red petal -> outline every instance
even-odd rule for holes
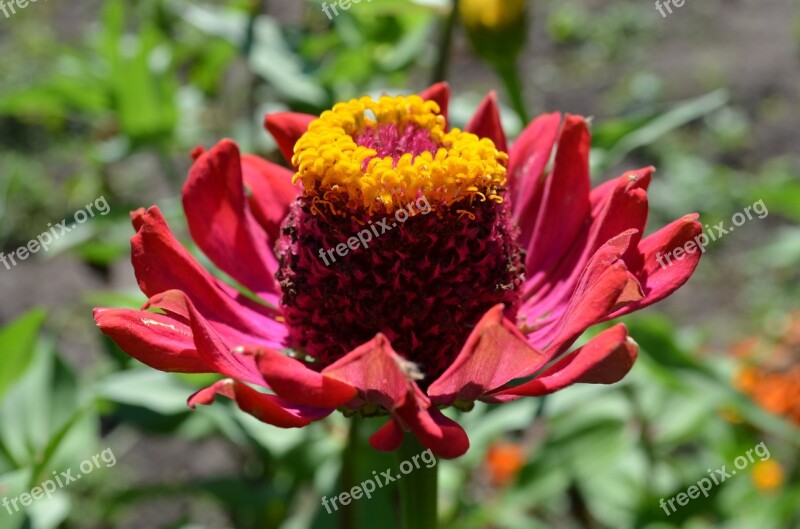
[[[416,387],[414,398],[409,398],[404,406],[397,410],[396,416],[404,423],[419,440],[422,445],[429,449],[436,455],[443,458],[455,458],[464,454],[469,449],[469,440],[467,434],[459,424],[445,416],[436,406],[432,406]]]
[[[186,293],[204,316],[215,323],[220,323],[254,336],[252,343],[280,345],[287,332],[284,326],[265,314],[278,315],[277,311],[258,305],[242,297],[234,290],[210,275],[180,244],[173,236],[158,208],[153,207],[143,216],[133,222],[139,225],[138,233],[131,240],[133,265],[140,289],[149,298],[161,293],[175,289]],[[274,297],[275,304],[278,299]]]
[[[589,219],[590,206],[589,202],[590,186],[589,163],[589,153],[591,138],[586,121],[580,116],[567,115],[559,141],[553,172],[545,182],[544,193],[533,233],[527,247],[528,253],[526,268],[531,274],[539,270],[546,269],[563,257],[573,245]]]
[[[528,335],[528,341],[542,348],[547,358],[554,358],[568,348],[586,329],[604,319],[617,308],[621,301],[630,301],[632,291],[638,288],[637,281],[629,271],[621,257],[627,250],[635,231],[631,230],[611,240],[594,255],[584,271],[568,305],[557,312],[548,324]],[[640,291],[637,299],[641,299]]]
[[[374,339],[358,347],[323,370],[322,374],[342,381],[358,389],[364,402],[379,404],[391,412],[404,404],[411,385],[411,364],[396,353],[385,336],[379,333]]]
[[[499,109],[497,103],[497,95],[495,91],[491,91],[484,99],[479,106],[476,112],[464,130],[475,134],[482,138],[488,138],[493,141],[498,150],[508,152],[506,136],[502,126]]]
[[[94,310],[94,318],[98,327],[127,353],[143,363],[158,370],[170,372],[199,373],[209,373],[215,371],[198,353],[193,342],[191,329],[185,324],[163,315],[144,311],[125,309],[107,309],[99,308]]]
[[[294,152],[294,146],[300,138],[307,130],[310,123],[317,118],[315,116],[306,114],[290,112],[268,114],[265,119],[265,127],[275,139],[284,157],[289,164],[292,164],[292,159]]]
[[[405,433],[397,420],[392,417],[388,422],[370,437],[369,441],[372,447],[379,451],[391,452],[395,450],[399,447],[403,440]]]
[[[698,214],[689,214],[677,220],[642,240],[638,248],[642,268],[635,273],[640,280],[645,297],[640,301],[628,305],[609,317],[617,317],[640,309],[663,299],[687,282],[699,263],[702,252],[698,249],[693,253],[686,252],[681,260],[676,260],[672,253],[677,248],[682,247],[691,241],[698,239],[702,232],[702,226],[697,220]],[[667,261],[665,255],[671,255],[671,260]],[[659,263],[658,255],[665,266]]]
[[[280,234],[280,225],[287,215],[290,205],[298,195],[298,190],[292,183],[292,171],[256,156],[244,154],[242,158],[243,179],[250,192],[248,203],[253,214],[256,219],[267,234],[269,248],[274,248]]]
[[[520,225],[521,231],[520,242],[523,247],[527,246],[533,231],[543,191],[542,174],[550,160],[552,150],[555,144],[561,121],[561,115],[557,113],[541,115],[527,126],[511,147],[509,154],[508,181],[514,219]]]
[[[277,397],[259,392],[242,383],[229,379],[224,379],[211,386],[198,391],[188,399],[188,405],[194,409],[198,404],[209,405],[213,403],[217,394],[233,399],[242,410],[263,422],[283,428],[303,427],[328,415],[332,410],[296,407]]]
[[[183,309],[187,314],[197,352],[214,371],[223,375],[262,386],[266,386],[266,382],[257,367],[253,358],[248,356],[234,353],[232,349],[237,345],[225,341],[222,337],[197,310],[192,302],[183,294],[179,293],[184,305]]]
[[[419,93],[419,96],[424,100],[431,100],[436,102],[440,108],[440,114],[446,118],[449,122],[449,111],[450,89],[449,84],[445,82],[440,82],[431,86]]]
[[[536,307],[540,314],[550,310],[558,304],[567,302],[575,287],[582,271],[593,254],[606,242],[624,232],[633,229],[639,231],[631,237],[631,244],[624,258],[630,269],[635,270],[636,247],[646,226],[648,210],[646,190],[652,176],[652,167],[640,170],[627,172],[619,178],[608,182],[593,190],[591,194],[592,210],[592,223],[571,250],[566,258],[548,269],[530,272],[523,288],[522,296],[526,305]]]
[[[529,346],[525,339],[503,315],[503,305],[497,305],[485,314],[473,330],[455,361],[427,390],[427,394],[435,404],[451,404],[455,401],[470,402],[516,378],[528,376],[541,367],[546,361],[543,355]]]
[[[274,277],[278,267],[277,259],[267,244],[265,233],[252,216],[245,200],[241,161],[238,148],[232,141],[223,140],[210,151],[201,156],[192,167],[183,189],[183,204],[192,237],[204,253],[222,270],[256,294],[267,296],[276,294],[280,291]]]
[[[270,349],[244,346],[235,352],[256,357],[258,368],[269,386],[276,394],[299,404],[319,407],[334,408],[344,405],[355,397],[357,393],[356,389],[350,385],[319,373],[310,369],[304,364],[277,351]]]
[[[638,353],[638,346],[628,336],[624,325],[620,324],[602,332],[584,346],[563,358],[535,379],[521,385],[498,392],[497,395],[534,396],[544,396],[576,383],[603,384],[612,384],[618,382],[629,372],[635,361]]]

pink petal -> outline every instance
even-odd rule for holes
[[[469,447],[469,440],[467,434],[459,424],[445,416],[437,407],[430,404],[418,388],[415,388],[414,398],[409,398],[404,406],[397,410],[396,415],[419,440],[422,445],[429,449],[436,455],[443,458],[455,458],[465,454]]]
[[[449,84],[445,82],[440,82],[431,86],[419,93],[419,96],[424,100],[431,100],[436,102],[440,108],[440,114],[446,118],[449,122],[449,111],[450,89]]]
[[[221,269],[237,281],[255,293],[267,297],[278,294],[280,290],[274,277],[278,267],[277,259],[269,247],[265,232],[255,220],[245,200],[241,161],[238,148],[232,141],[224,140],[202,156],[193,165],[183,189],[183,203],[189,228],[193,239],[204,253]]]
[[[269,344],[279,347],[287,333],[285,327],[267,315],[278,316],[278,311],[258,305],[238,294],[235,290],[213,277],[199,265],[174,237],[157,207],[152,207],[146,213],[136,212],[133,219],[134,226],[138,226],[138,233],[131,239],[133,265],[140,289],[149,298],[170,290],[179,290],[186,293],[204,316],[216,324],[222,324],[253,336],[250,343]],[[277,296],[272,301],[279,302]]]
[[[543,355],[528,345],[525,339],[511,322],[503,317],[503,305],[497,305],[486,313],[473,330],[455,361],[427,390],[427,394],[436,405],[449,405],[456,401],[472,402],[484,394],[501,386],[515,378],[519,378],[529,375],[542,366],[546,361]]]
[[[256,156],[245,154],[242,158],[243,179],[250,192],[248,203],[254,216],[266,233],[268,238],[268,244],[270,248],[274,247],[280,235],[280,225],[288,214],[289,206],[298,197],[298,188],[292,184],[292,171]]]
[[[188,313],[188,319],[197,352],[214,371],[223,375],[247,382],[266,387],[266,382],[258,369],[255,361],[252,357],[234,353],[233,349],[236,345],[225,340],[197,310],[192,302],[183,294],[179,292],[184,306],[182,310]]]
[[[126,309],[109,309],[99,308],[94,310],[94,318],[101,331],[112,339],[122,350],[143,363],[158,370],[170,372],[199,373],[209,373],[215,371],[196,351],[190,326],[163,315],[145,311]]]
[[[275,139],[284,157],[289,164],[292,164],[292,159],[294,152],[294,146],[300,138],[307,130],[310,123],[317,118],[315,116],[306,114],[290,112],[268,114],[265,119],[265,127]]]
[[[402,442],[405,434],[398,420],[391,418],[388,422],[372,435],[369,440],[371,446],[380,451],[391,452],[397,449]]]
[[[549,267],[565,255],[587,223],[590,211],[589,196],[590,191],[589,154],[591,137],[585,120],[580,116],[567,115],[562,130],[552,173],[545,181],[543,195],[534,230],[527,248],[526,270],[532,273]]]
[[[502,126],[499,109],[497,103],[497,95],[495,91],[491,91],[484,99],[479,106],[476,112],[464,130],[475,134],[482,138],[488,138],[493,141],[498,150],[504,152],[508,152],[506,136]]]
[[[638,346],[628,337],[625,325],[619,324],[602,332],[584,346],[566,356],[536,378],[521,385],[500,391],[496,395],[535,396],[547,395],[576,383],[603,384],[612,384],[618,382],[629,372],[635,361],[638,353]]]
[[[529,307],[534,307],[541,314],[555,309],[558,305],[566,303],[571,295],[583,270],[591,257],[599,248],[609,240],[626,231],[633,229],[638,231],[632,237],[628,251],[624,258],[629,267],[635,269],[630,260],[636,253],[635,247],[638,243],[647,221],[648,205],[646,190],[652,174],[652,168],[647,168],[637,171],[631,171],[598,187],[591,192],[592,214],[591,224],[579,238],[565,258],[549,268],[530,272],[524,286],[522,296],[524,300],[523,312]]]
[[[362,400],[366,403],[374,403],[392,411],[403,405],[412,384],[411,371],[412,365],[393,350],[387,338],[381,333],[370,341],[360,346],[324,369],[321,374],[344,382],[358,389]]]
[[[237,405],[245,412],[266,423],[283,428],[303,427],[328,415],[332,410],[302,407],[294,406],[278,397],[259,392],[242,383],[229,379],[224,379],[211,386],[198,391],[188,399],[188,404],[192,409],[199,405],[211,405],[218,394],[236,401]]]
[[[559,132],[561,117],[559,113],[541,115],[528,125],[511,147],[509,154],[508,178],[509,182],[509,193],[512,203],[513,218],[519,224],[522,231],[520,241],[523,247],[527,247],[535,226],[536,217],[543,193],[542,174],[550,160],[552,150]]]
[[[697,220],[698,214],[689,214],[677,220],[642,240],[638,248],[640,268],[635,271],[640,280],[645,298],[624,307],[608,317],[613,318],[641,309],[668,296],[688,281],[698,264],[702,253],[698,248],[693,254],[686,252],[681,261],[672,257],[668,262],[664,256],[668,254],[673,256],[673,250],[696,240],[702,232],[702,226]],[[658,262],[661,255],[661,261],[666,267]],[[687,248],[696,248],[696,244]]]
[[[528,342],[542,348],[548,359],[556,357],[564,351],[589,327],[603,320],[611,313],[625,303],[629,303],[642,297],[637,280],[629,271],[621,257],[627,250],[635,230],[630,230],[611,240],[594,255],[584,271],[568,305],[564,308],[540,329],[532,332],[528,337]]]
[[[270,387],[276,394],[293,402],[304,405],[328,408],[336,408],[347,403],[356,396],[357,390],[352,386],[335,379],[312,370],[302,363],[279,352],[271,349],[246,346],[235,351],[241,354],[252,356],[256,359],[259,370]]]

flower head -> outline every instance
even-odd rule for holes
[[[492,403],[548,394],[575,383],[615,383],[629,371],[638,351],[623,325],[612,326],[575,351],[569,348],[587,328],[657,302],[685,283],[698,263],[697,253],[665,269],[654,258],[684,244],[702,231],[695,215],[687,216],[643,239],[651,167],[630,173],[590,190],[588,158],[590,137],[586,121],[579,116],[544,115],[530,124],[509,151],[493,93],[488,96],[464,131],[447,127],[447,85],[437,85],[417,96],[354,99],[316,117],[289,113],[268,116],[266,125],[295,171],[240,152],[226,139],[208,152],[199,149],[182,196],[191,237],[214,264],[251,293],[247,295],[212,276],[176,241],[157,208],[133,212],[132,260],[140,288],[150,298],[141,310],[95,309],[96,323],[128,353],[152,367],[167,371],[220,373],[224,378],[190,397],[189,405],[210,404],[220,394],[263,421],[281,427],[302,427],[335,411],[387,418],[370,443],[380,450],[394,450],[408,431],[440,457],[458,457],[470,446],[465,431],[441,411],[452,406],[468,410],[476,400]]]

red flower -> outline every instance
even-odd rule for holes
[[[226,140],[207,152],[198,150],[182,195],[191,237],[213,263],[256,296],[246,296],[203,269],[175,239],[157,207],[133,212],[132,261],[140,288],[149,299],[142,310],[95,309],[96,324],[128,353],[156,370],[218,374],[227,377],[190,397],[188,405],[211,404],[218,393],[235,400],[240,408],[267,423],[282,427],[302,427],[339,409],[389,417],[370,442],[376,449],[395,450],[408,430],[440,457],[460,457],[469,447],[466,432],[439,410],[453,405],[466,410],[477,400],[493,403],[548,394],[575,383],[613,384],[630,370],[638,350],[621,323],[601,333],[584,346],[566,354],[586,328],[661,301],[688,280],[699,260],[697,252],[663,269],[655,259],[702,233],[696,215],[687,215],[643,239],[648,207],[646,191],[653,169],[644,167],[590,190],[588,154],[591,139],[586,121],[579,116],[543,115],[530,124],[508,151],[493,93],[486,98],[464,132],[445,127],[449,89],[441,83],[417,97],[354,100],[316,117],[290,113],[267,116],[266,125],[298,172],[291,171],[254,156],[240,154],[235,144]],[[359,250],[345,241],[406,209],[412,214],[401,226],[384,224]],[[424,201],[434,215],[412,211]]]

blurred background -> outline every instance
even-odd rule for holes
[[[329,16],[318,1],[32,0],[24,8],[0,9],[0,250],[7,256],[47,231],[54,236],[50,249],[0,267],[0,498],[14,498],[95,456],[91,473],[21,510],[0,506],[0,529],[175,529],[348,528],[377,523],[395,528],[396,490],[389,488],[329,515],[319,500],[396,464],[391,456],[370,451],[344,455],[350,422],[338,415],[302,430],[280,430],[260,423],[223,402],[190,413],[184,400],[209,377],[163,374],[131,360],[95,329],[92,306],[139,307],[142,303],[129,262],[130,210],[158,204],[183,242],[188,243],[178,195],[194,149],[230,136],[245,150],[283,163],[262,125],[265,113],[289,110],[318,113],[336,102],[365,94],[414,92],[443,79],[452,86],[451,122],[462,127],[487,91],[497,90],[510,138],[534,115],[558,110],[592,117],[594,184],[650,163],[659,168],[650,191],[649,231],[694,210],[710,228],[760,201],[765,212],[710,244],[691,282],[667,301],[625,320],[643,352],[630,376],[613,387],[575,387],[548,398],[545,407],[531,398],[497,408],[482,406],[460,416],[473,444],[464,458],[440,462],[443,528],[684,528],[800,529],[800,152],[800,17],[797,0],[692,0],[663,17],[653,2],[637,0],[461,0],[459,16],[450,0],[364,0]],[[667,514],[658,501],[671,498],[761,443],[769,450],[709,493]],[[55,226],[94,203],[94,214],[63,235]],[[376,425],[369,422],[354,435],[367,436]],[[342,456],[354,463],[343,471]]]

